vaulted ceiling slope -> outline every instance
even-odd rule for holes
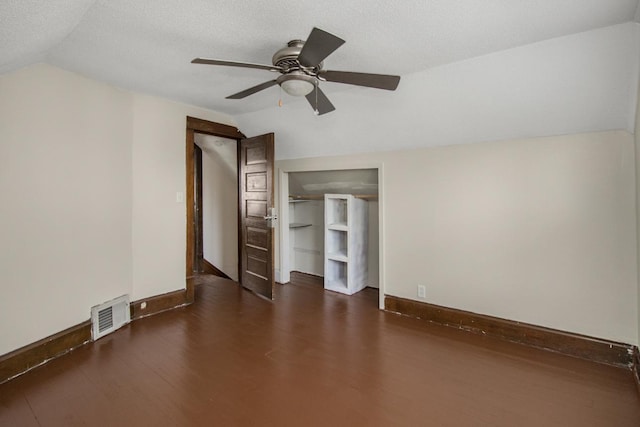
[[[438,90],[429,79],[442,84],[439,91],[453,91],[453,99],[491,109],[491,102],[480,103],[473,92],[465,99],[456,83],[474,92],[476,88],[468,84],[484,82],[477,75],[457,76],[457,72],[488,73],[481,59],[539,44],[635,21],[639,0],[460,0],[344,1],[272,0],[264,3],[248,0],[223,1],[203,0],[5,0],[0,3],[0,73],[7,73],[33,63],[42,61],[129,90],[151,94],[247,118],[271,120],[274,115],[291,115],[285,135],[294,133],[298,139],[304,136],[302,128],[296,130],[291,120],[301,114],[315,126],[355,119],[379,120],[374,116],[388,111],[372,109],[376,104],[397,105],[399,99],[420,98],[419,106],[428,113],[445,107],[429,100]],[[331,83],[321,85],[339,110],[320,118],[314,117],[307,106],[292,112],[276,108],[280,93],[276,86],[242,100],[225,100],[226,96],[273,78],[267,71],[196,65],[189,62],[196,56],[269,64],[273,53],[292,39],[305,38],[315,25],[348,41],[324,62],[328,69],[399,74],[401,95]],[[508,58],[497,57],[520,73],[523,66],[542,67],[546,74],[549,64],[512,55]],[[554,60],[562,67],[571,57],[571,51],[553,53],[552,46],[539,58]],[[627,54],[632,47],[626,40],[623,47],[614,48],[614,61]],[[596,51],[600,54],[601,45],[620,39],[619,35],[605,35],[606,41],[596,40]],[[548,95],[544,81],[537,81],[533,88]],[[295,105],[298,101],[287,98],[284,102]],[[492,95],[480,88],[480,96]],[[375,114],[359,116],[358,111]],[[459,123],[449,123],[454,131]],[[464,137],[452,142],[467,142]],[[609,125],[594,123],[595,128]],[[625,112],[618,119],[626,120]]]
[[[396,92],[376,91],[359,88],[332,94],[332,101],[338,111],[320,116],[313,115],[304,101],[288,102],[281,108],[272,108],[235,116],[238,125],[248,136],[275,131],[277,144],[276,159],[339,155],[493,141],[510,140],[610,130],[634,131],[638,78],[640,42],[640,27],[633,23],[626,23],[548,40],[404,75]]]

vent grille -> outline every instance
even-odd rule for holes
[[[92,307],[91,311],[92,329],[92,337],[95,340],[116,330],[130,322],[129,298],[126,294],[120,297],[97,306]]]
[[[288,58],[284,58],[284,59],[278,61],[275,65],[283,68],[288,70],[289,69],[295,69],[299,68],[298,61],[297,63],[297,58],[291,58],[293,59]]]
[[[105,330],[113,327],[113,307],[108,307],[98,312],[98,332],[104,332]]]

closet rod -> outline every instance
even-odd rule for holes
[[[324,200],[324,194],[315,194],[313,195],[289,195],[290,200]],[[378,200],[378,195],[363,195],[353,194],[353,196],[360,199],[369,200]]]

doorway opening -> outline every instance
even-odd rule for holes
[[[197,186],[198,181],[202,182],[204,168],[202,164],[203,154],[202,150],[196,143],[196,134],[201,141],[206,140],[205,136],[213,137],[212,144],[215,145],[216,138],[228,139],[234,142],[224,143],[229,151],[235,147],[237,157],[241,139],[246,138],[236,127],[191,117],[186,117],[186,138],[186,214],[187,218],[186,223],[186,299],[190,302],[194,301],[195,285],[194,278],[198,271],[207,266],[203,261],[205,250],[204,228],[205,224],[202,214],[205,191],[202,185]],[[236,227],[239,221],[238,213],[238,204],[234,207],[236,211],[235,221]],[[236,248],[226,248],[230,251],[239,252],[239,245],[236,243]],[[240,241],[239,232],[236,237],[236,241]]]
[[[201,134],[234,140],[236,145],[237,185],[236,221],[237,227],[237,274],[240,284],[246,289],[269,300],[273,300],[274,276],[274,250],[273,227],[275,218],[273,166],[275,154],[274,137],[273,133],[247,138],[235,127],[193,118],[187,116],[186,143],[186,241],[186,302],[193,302],[195,291],[195,277],[203,266],[207,266],[203,259],[205,254],[204,221],[202,217],[204,206],[205,193],[202,185],[196,185],[203,176],[203,157],[202,150],[196,143],[196,135]],[[228,143],[218,139],[213,139],[213,146],[218,141],[222,147]],[[219,151],[232,152],[232,142],[227,150],[222,149]],[[225,248],[228,252],[234,248]]]
[[[194,210],[195,248],[194,273],[208,273],[236,281],[239,281],[238,268],[238,185],[237,140],[200,133],[195,133],[194,138],[195,202]]]

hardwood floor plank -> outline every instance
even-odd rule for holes
[[[22,392],[16,391],[15,393],[9,394],[0,394],[0,426],[39,426],[36,418],[30,407],[28,402]]]
[[[379,311],[377,290],[367,288],[353,297],[324,291],[320,278],[294,273],[291,284],[276,287],[276,302],[265,301],[227,280],[210,276],[197,277],[195,304],[141,319],[103,338],[0,386],[0,425],[51,426],[97,425],[248,426],[390,426],[436,425],[441,426],[640,426],[640,403],[631,371],[535,349]]]

